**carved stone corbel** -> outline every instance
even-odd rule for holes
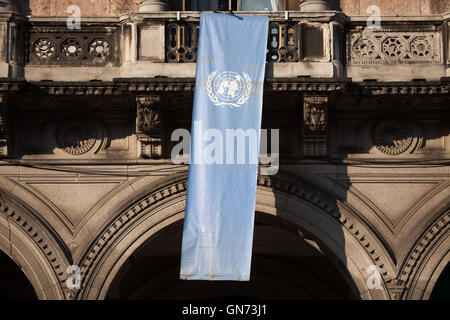
[[[157,159],[163,157],[163,142],[164,132],[162,112],[160,96],[136,96],[137,112],[136,131],[138,143],[138,156],[142,158],[148,158]]]
[[[304,96],[303,113],[303,152],[304,156],[314,157],[327,156],[327,140],[328,118],[328,96]]]

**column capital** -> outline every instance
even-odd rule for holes
[[[139,12],[154,12],[165,11],[169,9],[169,6],[167,0],[141,0],[140,3]]]

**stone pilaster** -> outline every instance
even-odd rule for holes
[[[0,92],[0,158],[4,158],[8,157],[9,153],[9,133],[8,122],[9,115],[6,103],[4,103],[4,94]]]
[[[167,0],[141,0],[139,10],[139,12],[154,12],[165,11],[169,10],[169,6],[167,2]]]
[[[330,10],[331,8],[330,4],[328,0],[302,0],[300,4],[300,11],[309,12],[314,12]]]
[[[7,77],[14,78],[23,76],[24,44],[24,17],[19,12],[18,4],[16,0],[0,0],[0,77]]]
[[[447,38],[445,42],[446,44],[446,48],[447,60],[446,62],[448,70],[447,76],[450,76],[450,14],[448,14],[448,18],[446,24],[446,36]]]

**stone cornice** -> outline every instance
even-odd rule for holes
[[[387,15],[381,15],[382,23],[381,25],[383,28],[383,24],[394,24],[417,23],[428,23],[432,22],[441,23],[446,19],[449,19],[449,14],[436,14],[432,15],[423,15],[409,16]],[[366,24],[368,16],[366,15],[352,15],[347,17],[347,22],[357,24]]]
[[[376,95],[419,95],[442,94],[448,94],[450,91],[450,83],[449,78],[442,78],[441,81],[423,81],[401,82],[369,82],[357,83],[356,85],[361,89],[363,94]]]
[[[26,84],[26,80],[24,79],[1,78],[0,78],[0,93],[6,92],[9,91],[18,91],[22,89]]]
[[[18,13],[11,11],[3,11],[5,12],[0,12],[0,22],[6,22],[14,20],[17,21],[21,21],[25,20],[25,17],[22,15]]]
[[[195,78],[157,78],[117,78],[112,81],[96,81],[66,82],[50,81],[46,80],[29,82],[24,79],[16,79],[0,78],[0,92],[12,92],[26,89],[39,91],[51,95],[109,95],[122,94],[130,92],[141,93],[184,92],[194,92]],[[349,78],[334,79],[318,78],[270,78],[265,80],[265,92],[309,92],[316,93],[339,92],[346,94],[369,95],[441,95],[450,93],[450,78],[443,78],[439,81],[384,82],[371,81],[365,82],[354,82]]]

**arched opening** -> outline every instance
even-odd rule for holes
[[[447,265],[444,270],[439,277],[435,285],[430,297],[430,300],[450,300],[450,263]]]
[[[22,271],[11,258],[1,251],[0,252],[0,300],[36,300],[37,298],[33,288],[31,284],[25,275]]]
[[[200,299],[223,300],[228,298],[257,299],[354,299],[358,298],[350,277],[336,259],[325,254],[315,242],[305,239],[304,235],[295,225],[276,217],[258,213],[255,220],[255,226],[252,261],[251,282],[205,281],[185,281],[179,280],[180,257],[183,221],[178,221],[159,231],[141,245],[126,261],[111,284],[106,299]]]

